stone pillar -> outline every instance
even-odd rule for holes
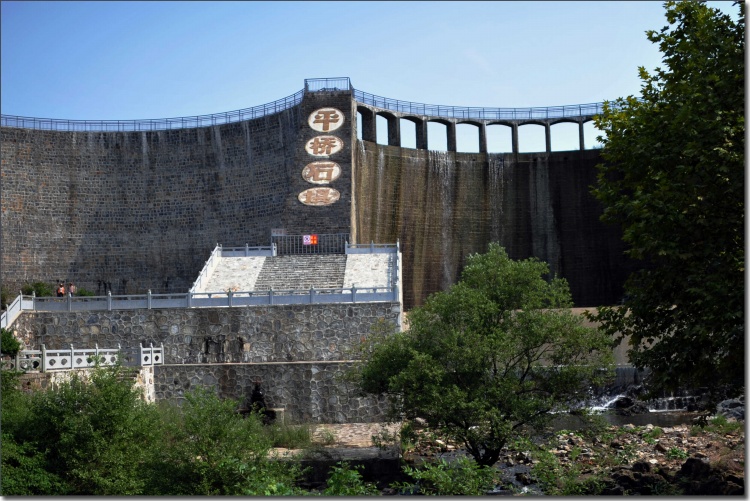
[[[447,137],[447,151],[452,152],[457,152],[456,133],[456,126],[455,122],[448,122],[446,129]]]
[[[364,108],[357,110],[361,113],[362,119],[362,140],[372,142],[377,142],[376,117],[374,111]]]
[[[400,120],[398,117],[392,116],[385,117],[388,119],[388,145],[393,146],[401,146],[400,135]]]
[[[513,122],[512,127],[512,151],[515,155],[519,153],[518,134],[518,124]]]
[[[584,123],[581,119],[579,122],[579,136],[580,150],[584,150],[585,148],[584,135]]]
[[[551,127],[549,122],[545,122],[544,126],[545,128],[545,139],[546,151],[547,153],[551,152]]]
[[[427,121],[423,120],[419,120],[415,122],[416,146],[417,149],[426,150],[428,149]]]
[[[488,153],[487,142],[487,137],[486,133],[487,131],[487,127],[485,122],[481,122],[478,127],[479,135],[479,153]]]

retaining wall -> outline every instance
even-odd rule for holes
[[[182,399],[185,391],[200,385],[215,389],[220,396],[241,399],[249,398],[255,382],[261,381],[268,407],[285,408],[285,417],[293,422],[375,422],[383,419],[386,403],[385,398],[363,397],[341,380],[341,376],[352,363],[352,349],[371,333],[372,326],[381,320],[398,326],[399,303],[354,304],[262,306],[235,308],[206,308],[89,312],[23,312],[14,325],[14,331],[28,349],[38,349],[43,342],[50,349],[74,347],[134,347],[140,345],[164,345],[164,365],[154,367],[154,393],[156,399]]]

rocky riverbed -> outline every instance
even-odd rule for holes
[[[665,494],[706,495],[743,495],[745,471],[745,433],[743,421],[720,418],[700,426],[691,423],[669,426],[639,425],[602,426],[589,431],[558,430],[527,444],[507,449],[496,465],[501,481],[491,494],[500,495],[540,494],[617,495],[660,495]],[[386,478],[374,478],[385,471],[379,462],[389,462],[391,471],[398,463],[415,466],[440,459],[450,460],[465,455],[461,447],[443,440],[427,428],[416,428],[416,439],[402,447],[392,442],[399,425],[351,424],[347,425],[319,425],[314,433],[319,445],[334,454],[336,460],[347,460],[353,463],[372,464],[367,469],[376,468],[375,476],[365,473],[365,480],[377,482],[383,494],[397,494]]]
[[[690,424],[662,427],[652,425],[638,426],[633,425],[611,426],[592,432],[562,430],[540,440],[527,450],[515,448],[506,450],[496,465],[500,472],[504,483],[495,490],[494,494],[530,493],[585,494],[616,495],[631,494],[744,495],[745,447],[744,423],[731,419],[701,426]],[[426,439],[403,456],[407,461],[419,463],[442,457],[452,457],[464,454],[459,447],[429,436],[429,432],[422,431]]]

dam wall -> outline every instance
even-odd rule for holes
[[[485,252],[490,241],[500,242],[514,259],[538,258],[549,263],[552,273],[568,280],[576,307],[620,304],[624,280],[636,266],[625,258],[620,228],[605,225],[598,220],[603,209],[589,192],[596,181],[596,165],[602,160],[598,150],[551,151],[518,154],[517,125],[537,122],[545,126],[548,147],[553,124],[569,120],[579,124],[583,149],[583,125],[598,108],[522,110],[448,108],[450,118],[427,115],[444,111],[412,103],[384,99],[354,90],[348,81],[338,87],[338,79],[306,80],[306,89],[280,112],[272,105],[264,116],[213,125],[160,130],[77,131],[91,124],[79,122],[66,131],[23,127],[42,123],[3,115],[1,271],[2,286],[12,295],[25,283],[70,281],[99,295],[187,292],[217,242],[225,246],[270,245],[272,235],[349,234],[351,243],[400,243],[403,254],[404,310],[422,304],[427,295],[455,283],[469,253]],[[455,150],[455,128],[462,123],[479,124],[480,153],[427,150],[427,124],[432,121],[448,123],[449,149]],[[487,153],[486,127],[501,122],[514,128],[514,145],[512,153]],[[402,147],[398,124],[403,118],[415,122],[418,133],[417,149]],[[389,118],[388,146],[375,143],[377,117]],[[204,124],[223,117],[214,114],[186,122]],[[129,128],[150,127],[150,122],[131,122]]]
[[[317,133],[307,124],[307,116],[322,103],[340,106],[349,117],[353,105],[349,91],[306,94],[299,105],[257,119],[206,127],[154,131],[104,132],[55,131],[2,127],[2,285],[15,294],[24,283],[70,281],[101,296],[109,291],[115,294],[187,292],[217,242],[229,246],[270,245],[272,229],[284,234],[349,233],[351,180],[351,121],[346,119],[337,132],[344,138],[341,151],[325,157],[335,159],[341,167],[341,176],[331,184],[341,193],[337,203],[324,206],[306,206],[297,199],[300,192],[312,186],[300,175],[305,165],[315,158],[305,151],[305,144]]]
[[[298,110],[292,109],[259,120],[201,128],[143,132],[64,132],[2,128],[2,272],[4,285],[14,292],[23,282],[72,280],[79,286],[101,294],[110,289],[114,294],[187,291],[217,242],[269,242],[269,227],[280,226],[293,160],[286,145],[295,142],[300,121]]]
[[[618,304],[623,296],[622,286],[632,267],[624,257],[620,228],[603,224],[599,219],[602,208],[588,190],[596,181],[596,164],[602,161],[598,150],[520,154],[457,153],[402,148],[358,140],[355,155],[354,189],[357,210],[353,222],[359,241],[399,241],[403,250],[403,290],[405,309],[421,304],[430,293],[445,289],[458,280],[468,254],[486,252],[489,242],[499,242],[513,259],[524,259],[534,256],[549,264],[551,274],[567,279],[576,307]]]

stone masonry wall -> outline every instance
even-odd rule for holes
[[[184,392],[197,386],[214,387],[220,396],[241,399],[249,398],[254,382],[261,381],[269,407],[285,408],[285,418],[297,422],[328,422],[377,421],[382,419],[386,403],[384,398],[364,397],[340,380],[341,373],[351,364],[352,355],[350,350],[370,334],[372,326],[381,320],[396,325],[400,311],[399,303],[258,306],[237,308],[210,308],[85,312],[25,312],[14,322],[13,329],[28,349],[38,349],[42,343],[49,349],[67,348],[71,343],[76,347],[132,347],[164,344],[165,365],[154,368],[154,388],[156,399],[183,398]]]
[[[539,258],[549,264],[551,273],[568,280],[576,307],[620,304],[625,279],[637,266],[625,257],[621,228],[600,222],[602,207],[589,191],[596,181],[596,165],[603,160],[597,150],[518,154],[492,154],[441,152],[409,149],[359,141],[355,153],[355,196],[357,208],[353,222],[359,242],[400,242],[403,253],[403,293],[405,311],[421,304],[429,294],[445,289],[458,280],[468,254],[486,252],[490,242],[499,242],[513,259]]]
[[[380,422],[384,420],[388,402],[384,396],[362,396],[356,388],[342,380],[345,371],[351,366],[351,362],[336,361],[332,362],[306,362],[251,364],[202,364],[168,365],[155,367],[154,388],[157,400],[168,399],[181,400],[186,392],[199,387],[213,389],[221,396],[236,398],[248,404],[255,382],[260,382],[268,408],[284,409],[285,423],[323,423]]]
[[[59,132],[2,127],[2,283],[11,291],[17,291],[23,283],[36,281],[53,282],[66,279],[102,295],[108,286],[114,294],[188,291],[217,242],[226,246],[270,244],[270,228],[282,226],[285,200],[292,195],[289,176],[295,166],[294,152],[302,123],[298,107],[258,119],[210,127],[148,132]]]

